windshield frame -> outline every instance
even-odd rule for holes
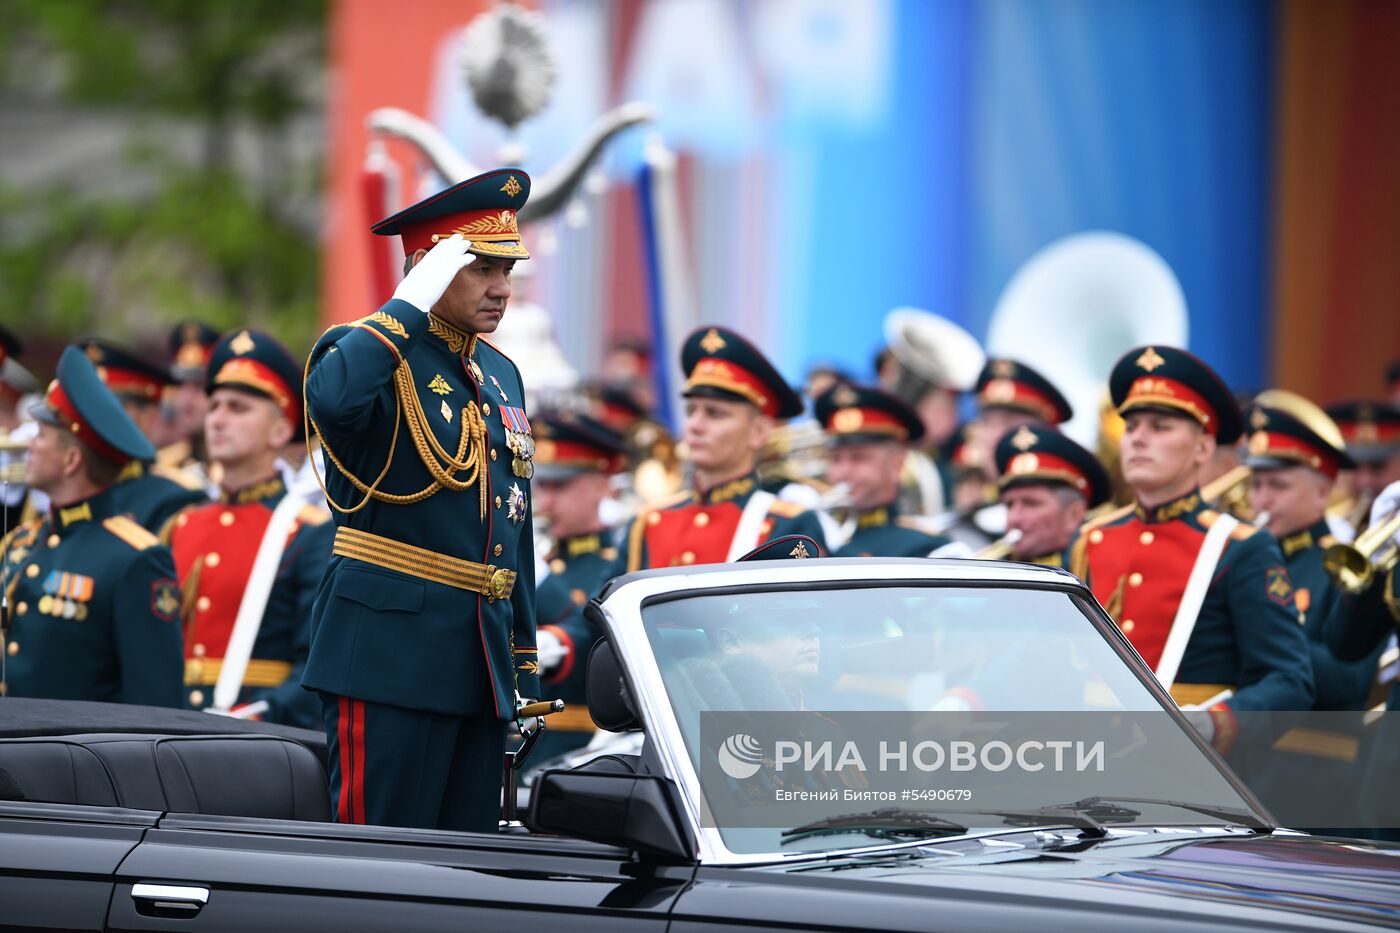
[[[666,777],[675,783],[699,847],[700,863],[724,865],[767,864],[827,859],[945,841],[964,836],[872,844],[867,840],[841,848],[793,852],[737,853],[728,849],[718,828],[704,826],[701,814],[703,792],[645,628],[642,612],[652,605],[688,598],[756,592],[807,591],[888,587],[1030,589],[1064,593],[1082,605],[1088,620],[1161,707],[1177,718],[1180,727],[1261,820],[1275,822],[1271,814],[1188,722],[1147,665],[1081,580],[1058,568],[1009,562],[951,559],[825,558],[811,561],[786,561],[760,565],[727,564],[638,572],[619,579],[605,589],[597,605],[621,667],[635,710]],[[967,836],[987,834],[983,829]]]

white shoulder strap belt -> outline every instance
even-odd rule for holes
[[[276,507],[262,537],[240,604],[214,691],[213,707],[226,712],[237,700],[275,578],[294,522],[306,501],[289,490]]]
[[[1200,610],[1217,566],[1232,532],[1239,524],[1237,519],[1222,513],[1208,531],[1202,543],[1175,616],[1155,672],[1160,684],[1169,689],[1174,682],[1186,649],[1197,622]]]
[[[751,551],[758,545],[763,523],[770,508],[777,498],[774,494],[759,489],[750,497],[743,510],[726,558],[726,562],[733,562]]]

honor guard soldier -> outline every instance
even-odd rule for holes
[[[1198,476],[1218,443],[1234,443],[1242,432],[1242,419],[1231,394],[1211,368],[1187,352],[1169,347],[1145,347],[1131,351],[1116,363],[1110,378],[1110,395],[1126,422],[1120,450],[1124,476],[1137,502],[1085,525],[1073,547],[1071,569],[1086,582],[1178,703],[1195,706],[1206,702],[1210,713],[1198,723],[1222,750],[1232,744],[1236,723],[1233,710],[1307,710],[1314,702],[1307,640],[1298,617],[1293,586],[1274,538],[1206,506],[1199,493]]]
[[[787,534],[802,533],[823,541],[817,516],[760,489],[756,468],[758,454],[776,419],[793,418],[803,411],[802,401],[758,349],[732,330],[717,326],[698,329],[683,344],[681,363],[686,376],[684,433],[695,487],[662,506],[644,510],[632,523],[623,539],[624,553],[619,566],[625,572],[658,567],[734,561],[764,541]]]
[[[181,670],[180,593],[170,552],[148,531],[117,511],[112,484],[126,462],[152,456],[155,452],[80,350],[69,346],[60,357],[56,379],[30,411],[40,427],[28,446],[27,481],[50,498],[50,515],[17,528],[4,542],[5,692],[13,696],[132,703],[175,707],[182,705]]]
[[[159,439],[161,398],[169,380],[165,372],[129,351],[105,340],[90,338],[79,342],[79,346],[96,367],[103,381],[120,401],[123,408],[153,446]],[[199,481],[177,470],[153,464],[153,457],[134,459],[127,464],[114,488],[117,512],[131,515],[141,526],[157,533],[171,517],[185,507],[207,501],[208,497]]]
[[[374,233],[401,236],[409,270],[390,301],[369,316],[331,329],[318,341],[309,360],[306,388],[311,423],[331,464],[325,485],[337,527],[332,558],[312,615],[312,645],[302,684],[322,695],[334,802],[340,821],[494,832],[501,814],[505,721],[519,720],[524,698],[538,697],[531,487],[535,443],[524,407],[524,389],[516,365],[481,335],[494,332],[507,308],[513,263],[530,255],[520,241],[516,215],[528,197],[529,177],[517,170],[498,170],[469,179],[376,224]]]
[[[1012,559],[1063,568],[1068,565],[1069,547],[1087,512],[1107,502],[1111,484],[1106,470],[1092,453],[1051,427],[1022,425],[1002,438],[995,451],[1001,501],[1007,508],[1008,541],[1003,545]]]
[[[897,502],[900,480],[909,446],[922,440],[924,427],[915,410],[885,390],[841,383],[815,399],[815,414],[827,435],[829,447],[826,479],[832,484],[848,487],[851,505],[849,513],[839,525],[833,519],[825,536],[833,556],[929,557],[949,545],[948,539],[924,531],[916,520],[900,515]]]
[[[1312,659],[1316,710],[1363,710],[1384,642],[1371,645],[1366,653],[1349,661],[1340,660],[1327,646],[1328,632],[1350,629],[1363,615],[1374,617],[1388,631],[1390,619],[1378,594],[1350,594],[1337,587],[1325,570],[1323,559],[1326,549],[1337,542],[1326,521],[1326,507],[1339,471],[1353,468],[1337,426],[1314,404],[1294,394],[1272,389],[1262,394],[1246,419],[1249,429],[1246,465],[1250,467],[1249,498],[1251,506],[1280,545],[1295,591],[1295,603],[1303,619]]]
[[[173,469],[202,469],[204,416],[207,410],[206,377],[210,357],[221,336],[218,330],[200,321],[188,320],[176,323],[169,335],[169,375],[174,384],[167,390],[170,426],[173,440],[157,451],[157,464]]]
[[[566,701],[566,710],[548,718],[546,731],[538,741],[531,757],[539,763],[588,744],[596,730],[587,709],[584,682],[587,657],[602,631],[582,614],[585,604],[611,576],[618,555],[611,534],[600,517],[600,508],[609,495],[611,476],[626,468],[626,454],[622,438],[594,419],[571,411],[538,415],[532,422],[536,439],[534,487],[536,517],[547,524],[554,543],[546,558],[548,571],[537,584],[535,607],[541,681],[549,695]]]
[[[280,450],[302,434],[301,367],[272,336],[246,329],[227,334],[214,350],[205,380],[210,400],[205,429],[211,462],[221,467],[220,500],[180,512],[164,532],[172,550],[184,594],[186,698],[190,706],[310,728],[323,725],[318,698],[301,687],[301,676],[309,649],[311,609],[330,555],[333,527],[326,512],[289,493],[275,464]]]

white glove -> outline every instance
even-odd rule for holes
[[[1396,481],[1385,487],[1377,496],[1372,505],[1370,513],[1369,528],[1376,528],[1394,516],[1400,508],[1400,481]],[[1396,539],[1400,539],[1400,533],[1397,533]]]
[[[542,672],[551,671],[563,662],[569,653],[569,648],[554,634],[546,629],[538,629],[537,634],[537,653],[538,662]]]
[[[426,313],[437,303],[460,270],[475,261],[477,255],[467,252],[473,244],[458,233],[447,239],[439,241],[408,273],[395,290],[393,297],[403,301]]]

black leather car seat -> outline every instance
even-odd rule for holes
[[[0,763],[27,800],[228,816],[324,821],[331,817],[325,772],[315,754],[298,742],[271,735],[168,736],[127,733],[0,739]]]

